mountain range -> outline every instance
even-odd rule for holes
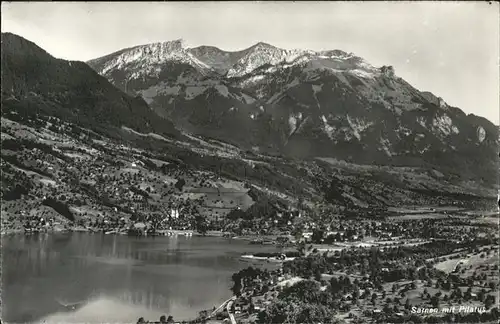
[[[392,66],[375,67],[356,55],[339,50],[321,51],[281,49],[265,43],[259,43],[242,51],[230,52],[209,46],[187,48],[181,40],[131,47],[85,63],[56,59],[35,44],[14,34],[2,33],[2,111],[12,111],[16,113],[54,116],[112,137],[120,137],[124,126],[141,133],[153,133],[169,137],[198,136],[231,144],[249,154],[278,156],[306,161],[319,158],[333,158],[350,163],[398,167],[405,166],[435,169],[455,179],[485,183],[488,187],[497,184],[498,127],[486,119],[447,105],[445,101],[429,92],[420,91],[398,76]]]
[[[170,120],[181,130],[222,140],[256,152],[285,155],[298,158],[333,157],[357,163],[391,165],[430,165],[471,178],[491,181],[497,173],[498,127],[484,118],[463,112],[459,108],[450,106],[442,99],[429,92],[420,91],[398,76],[392,66],[375,67],[356,55],[339,50],[323,51],[281,49],[265,43],[259,43],[242,51],[228,52],[212,46],[186,47],[182,39],[127,48],[86,63],[120,89],[134,96],[141,96],[158,115]]]

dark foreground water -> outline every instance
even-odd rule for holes
[[[241,254],[260,251],[276,251],[274,247],[250,245],[243,241],[211,237],[173,237],[135,238],[124,236],[76,233],[29,236],[16,235],[2,237],[2,297],[2,322],[88,323],[131,323],[142,317],[155,321],[162,315],[172,315],[176,319],[187,319],[195,317],[200,310],[217,306],[232,295],[229,290],[231,274],[251,264],[238,260]],[[68,311],[63,305],[78,303],[77,309]]]

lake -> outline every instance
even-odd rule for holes
[[[84,323],[135,323],[140,316],[148,320],[158,320],[161,315],[171,315],[177,320],[192,319],[202,310],[217,306],[230,297],[231,274],[252,264],[238,259],[243,254],[266,251],[279,251],[275,246],[250,245],[244,241],[214,237],[181,236],[161,237],[135,237],[81,233],[60,233],[62,234],[14,235],[2,236],[2,320],[6,322]],[[62,305],[81,303],[83,307],[67,312]]]

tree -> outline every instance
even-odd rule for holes
[[[321,243],[323,239],[325,231],[321,229],[315,229],[313,232],[312,236],[311,238],[314,243]]]
[[[248,309],[249,314],[251,314],[255,311],[255,307],[253,303],[254,302],[250,302]]]
[[[319,282],[320,281],[321,281],[322,274],[319,268],[316,268],[314,274],[314,279]]]
[[[203,310],[199,312],[199,316],[201,319],[205,319],[209,316],[209,312],[207,310]]]
[[[175,187],[180,191],[181,191],[183,187],[186,183],[184,179],[180,178],[182,179],[180,179],[175,183]]]
[[[469,300],[472,296],[472,289],[470,286],[464,295],[464,299],[466,300]]]
[[[491,314],[493,319],[497,320],[500,316],[500,313],[498,307],[495,307],[491,309]]]
[[[495,296],[491,295],[488,295],[485,300],[484,304],[486,309],[490,309],[495,303]]]
[[[303,234],[303,230],[302,226],[296,226],[292,232],[293,235],[296,241],[298,241],[302,239]]]
[[[203,235],[206,234],[208,227],[206,221],[204,217],[200,215],[196,215],[195,218],[195,225],[198,232]]]
[[[306,244],[305,241],[300,241],[298,244],[297,248],[300,254],[301,255],[305,255]]]
[[[436,308],[439,307],[439,302],[440,304],[439,297],[436,295],[435,295],[431,298],[430,302],[432,306]]]
[[[239,273],[234,273],[232,277],[233,282],[233,286],[231,287],[231,291],[232,291],[234,295],[238,297],[241,296],[242,285],[241,278]]]

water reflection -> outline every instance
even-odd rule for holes
[[[128,322],[149,314],[168,314],[180,319],[192,317],[198,310],[212,307],[230,297],[229,284],[231,273],[249,265],[238,261],[237,256],[248,251],[255,251],[256,247],[248,245],[244,242],[226,240],[218,238],[180,237],[138,238],[122,236],[76,233],[72,234],[20,236],[2,237],[3,285],[2,299],[3,305],[3,319],[7,322],[25,322],[47,317],[62,322]],[[78,309],[67,311],[72,305],[78,305]],[[131,318],[122,318],[122,317],[135,315]],[[271,246],[265,250],[274,250]]]

